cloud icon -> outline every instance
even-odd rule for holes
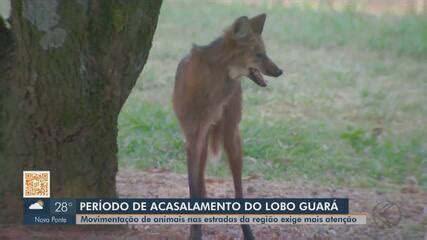
[[[44,205],[43,201],[40,200],[30,205],[29,208],[31,210],[39,210],[43,209],[43,205]]]

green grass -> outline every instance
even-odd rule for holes
[[[364,16],[349,9],[343,12],[317,11],[297,8],[267,7],[253,7],[240,3],[225,5],[210,3],[165,1],[163,6],[149,59],[140,78],[119,117],[119,155],[121,167],[134,167],[142,169],[157,167],[185,173],[186,169],[183,143],[177,122],[171,109],[171,97],[176,66],[180,58],[188,52],[192,43],[203,44],[218,36],[224,28],[239,16],[266,12],[268,16],[264,32],[264,40],[271,58],[286,71],[285,77],[271,80],[268,88],[260,88],[248,80],[242,80],[244,91],[244,117],[241,124],[245,156],[244,175],[257,174],[269,179],[316,182],[328,185],[338,185],[385,188],[393,188],[403,183],[407,177],[415,177],[423,188],[427,188],[427,63],[427,16]],[[220,165],[208,165],[208,174],[223,176],[230,175],[224,159]]]
[[[351,45],[362,49],[379,50],[396,53],[400,55],[409,55],[426,58],[427,52],[427,15],[398,17],[389,16],[377,17],[355,12],[350,8],[343,12],[331,11],[302,11],[297,8],[292,8],[286,9],[277,8],[272,13],[271,21],[278,22],[283,22],[283,24],[275,24],[271,27],[272,31],[277,32],[279,37],[284,41],[301,45],[312,48],[344,46]]]

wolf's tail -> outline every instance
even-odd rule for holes
[[[212,127],[212,128],[209,135],[208,144],[208,159],[214,163],[214,164],[218,163],[221,156],[222,151],[223,139],[223,128],[222,124],[217,124]]]

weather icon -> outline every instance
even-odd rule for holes
[[[38,200],[38,201],[30,205],[29,208],[31,210],[39,210],[43,209],[44,202],[42,200]]]

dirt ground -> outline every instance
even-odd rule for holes
[[[427,193],[415,187],[402,186],[401,191],[391,192],[383,192],[361,189],[321,187],[314,184],[299,184],[284,182],[272,182],[264,180],[256,176],[244,177],[245,196],[253,198],[274,197],[341,197],[350,199],[350,213],[368,213],[366,225],[275,225],[253,225],[252,228],[257,239],[305,239],[316,240],[339,239],[425,239],[427,216],[426,208],[427,204]],[[0,225],[0,239],[97,239],[145,239],[150,240],[165,239],[188,239],[189,227],[185,225],[137,225],[126,228],[93,229],[76,226],[10,226]],[[151,198],[164,197],[187,197],[187,176],[160,170],[143,171],[123,170],[117,175],[117,187],[119,195],[124,198],[129,197]],[[376,205],[385,201],[394,202],[400,208],[401,218],[397,225],[389,227],[382,226],[373,222],[372,211]],[[203,225],[203,239],[211,240],[216,239],[242,239],[242,234],[238,225]],[[208,176],[207,181],[207,188],[209,197],[233,197],[232,180]]]

